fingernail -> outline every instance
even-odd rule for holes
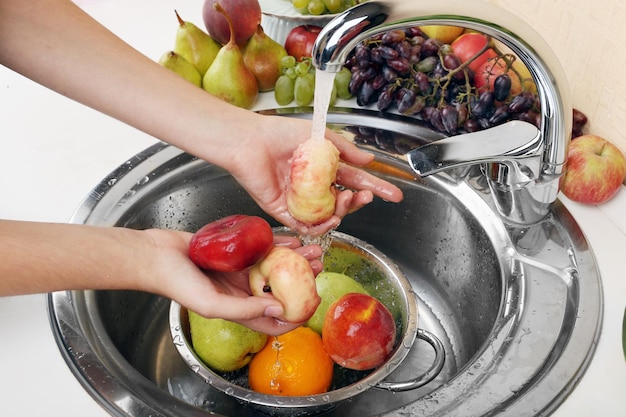
[[[264,316],[269,317],[279,317],[283,315],[283,310],[280,306],[272,305],[265,308],[264,312]]]

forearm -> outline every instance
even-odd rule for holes
[[[233,126],[237,126],[237,134],[241,140],[256,130],[255,121],[261,118],[248,111],[226,105],[140,53],[118,38],[68,0],[0,0],[0,62],[31,79],[75,100],[129,124],[158,138],[205,159],[223,166],[231,161],[234,150],[232,144]]]
[[[0,296],[46,292],[70,289],[118,289],[122,288],[135,289],[143,289],[146,285],[134,271],[141,270],[143,264],[147,262],[150,243],[141,233],[133,230],[120,228],[103,228],[91,226],[11,221],[0,220]]]

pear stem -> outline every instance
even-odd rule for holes
[[[215,10],[216,10],[224,16],[228,24],[230,33],[230,38],[228,44],[231,44],[236,45],[235,38],[235,34],[232,21],[229,15],[225,9],[224,9],[218,1],[214,5]]]
[[[181,27],[183,27],[185,25],[185,21],[181,18],[176,9],[175,12],[175,13],[180,26]]]

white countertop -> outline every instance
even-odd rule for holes
[[[100,180],[130,157],[154,143],[155,139],[48,90],[0,66],[0,124],[2,128],[2,149],[0,153],[0,192],[2,196],[0,218],[37,221],[67,222],[82,200]],[[62,359],[49,327],[44,295],[0,298],[0,371],[0,414],[10,416],[62,415],[66,417],[109,416],[80,385]],[[603,329],[596,353],[590,367],[574,392],[553,415],[557,417],[586,417],[593,414],[610,417],[624,414],[626,407],[626,365],[621,347],[621,329],[626,300],[626,278],[623,259],[626,252],[626,190],[622,189],[616,198],[599,207],[579,205],[563,199],[590,242],[599,264],[604,286],[605,304]],[[128,42],[155,60],[164,52],[172,47],[176,25],[174,14],[175,7],[185,19],[200,23],[202,1],[94,0],[76,1],[96,18]]]

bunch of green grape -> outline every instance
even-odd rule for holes
[[[291,0],[294,7],[297,11],[303,14],[318,15],[339,13],[355,5],[363,2],[365,0]]]
[[[315,69],[311,62],[310,58],[306,58],[299,62],[292,56],[284,56],[280,62],[282,74],[276,81],[274,89],[275,100],[279,105],[284,106],[291,104],[294,100],[298,106],[308,106],[312,104],[315,90]],[[351,71],[344,67],[335,75],[330,104],[333,105],[337,98],[346,99],[352,98],[349,88],[351,77]]]

